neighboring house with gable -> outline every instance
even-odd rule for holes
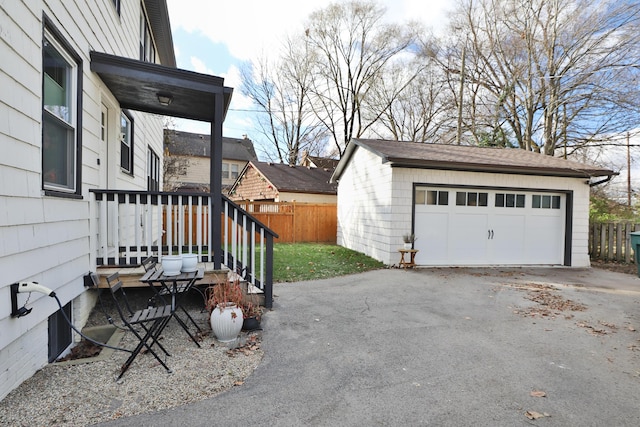
[[[229,193],[232,200],[239,201],[244,200],[259,201],[322,203],[336,203],[336,185],[329,183],[333,170],[320,168],[252,161],[247,164],[231,188]]]
[[[338,244],[364,253],[389,265],[398,264],[403,234],[415,233],[416,264],[426,266],[509,265],[550,265],[580,267],[589,266],[588,240],[590,187],[609,180],[616,172],[594,166],[522,150],[363,139],[353,139],[349,144],[333,175],[332,182],[338,183]]]
[[[222,128],[233,90],[224,86],[224,78],[177,69],[166,0],[123,1],[119,0],[11,0],[0,6],[0,49],[2,53],[0,103],[0,145],[4,150],[0,162],[0,266],[2,273],[0,315],[0,400],[49,362],[54,361],[78,340],[65,317],[81,330],[96,300],[96,291],[87,291],[103,267],[124,268],[139,267],[143,257],[179,252],[186,246],[217,271],[224,271],[224,260],[245,271],[245,280],[265,291],[265,305],[271,306],[272,261],[274,233],[255,222],[251,216],[238,210],[222,194]],[[211,193],[191,196],[162,192],[163,121],[165,115],[211,123]],[[173,232],[180,246],[167,239],[172,230],[181,230],[177,208],[187,216],[192,206],[211,223],[193,227],[197,242]],[[227,251],[227,244],[235,238],[252,254],[254,238],[247,237],[257,231],[266,254],[259,262],[248,261],[244,255]],[[17,293],[19,282],[36,282],[54,292],[59,301],[37,292]],[[227,214],[236,233],[230,238],[222,228],[220,218]],[[241,216],[243,224],[232,222]]]
[[[337,166],[340,160],[329,158],[309,155],[308,150],[302,153],[302,158],[300,164],[302,166],[316,168],[321,168],[328,169],[333,171]]]
[[[164,134],[165,166],[164,184],[165,188],[177,191],[208,191],[210,176],[210,135],[201,134],[165,129]],[[257,160],[253,142],[247,138],[233,138],[223,137],[222,154],[222,179],[223,191],[226,193],[236,180],[240,172],[248,162]]]

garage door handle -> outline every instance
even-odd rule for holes
[[[488,239],[491,239],[492,240],[494,236],[494,231],[492,230],[488,230]]]

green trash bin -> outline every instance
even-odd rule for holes
[[[630,235],[631,243],[631,247],[634,252],[635,261],[637,268],[638,273],[638,277],[640,277],[640,232],[636,231],[638,232],[631,232]]]

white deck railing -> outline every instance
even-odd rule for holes
[[[217,255],[223,265],[239,274],[251,284],[265,292],[265,303],[269,308],[272,298],[273,238],[278,236],[225,196],[221,197],[221,217],[219,221],[211,221],[212,204],[209,194],[128,191],[124,190],[90,190],[95,196],[95,208],[94,219],[97,223],[96,266],[137,266],[147,256],[156,256],[160,262],[162,257],[169,254],[196,253],[200,262],[212,262]],[[213,242],[214,231],[211,225],[220,227],[221,241]]]

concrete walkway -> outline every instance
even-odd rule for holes
[[[445,426],[640,426],[640,278],[596,269],[532,268],[456,268],[414,270],[382,270],[328,280],[275,285],[275,310],[265,317],[263,338],[264,360],[252,376],[242,385],[209,400],[165,411],[119,420],[108,425],[174,426],[217,425],[321,426],[422,425]],[[543,307],[531,300],[548,285],[555,287],[547,295],[565,308],[541,317]],[[543,391],[547,397],[531,396],[532,391]],[[546,415],[538,420],[529,420],[527,415]],[[578,304],[585,306],[583,311],[569,311]]]

